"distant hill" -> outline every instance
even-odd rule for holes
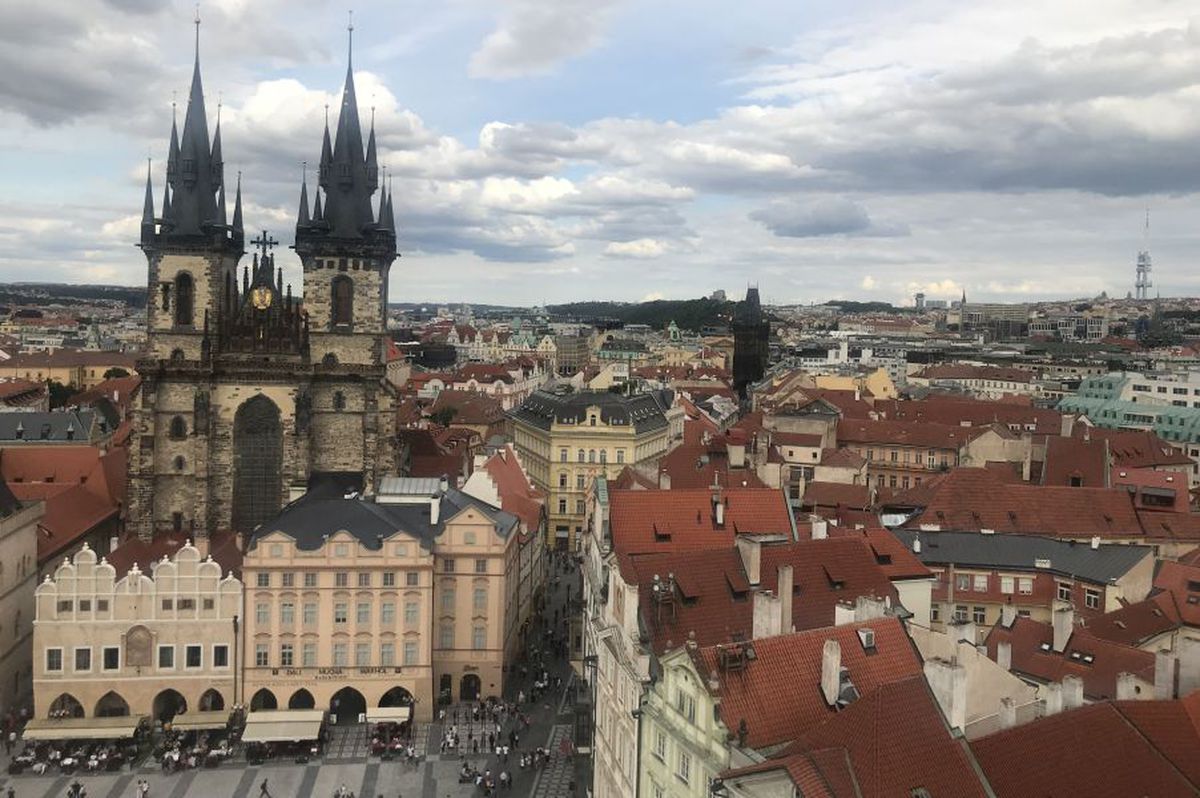
[[[663,329],[673,320],[681,329],[698,330],[706,326],[728,324],[732,316],[735,303],[706,298],[691,300],[661,300],[639,303],[595,302],[580,302],[547,306],[546,310],[552,315],[588,322],[617,321],[627,324],[645,324],[656,329]]]
[[[22,283],[0,283],[0,303],[6,304],[35,305],[65,305],[84,304],[99,300],[118,301],[134,308],[145,308],[147,300],[147,291],[145,287],[137,287],[106,285],[67,284]]]
[[[884,312],[892,313],[905,311],[912,312],[913,308],[897,308],[890,303],[877,301],[862,302],[847,300],[832,300],[822,304],[826,306],[835,306],[848,313],[861,313]]]

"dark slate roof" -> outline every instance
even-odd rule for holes
[[[633,425],[637,434],[667,427],[666,411],[671,407],[674,396],[672,391],[666,389],[628,396],[608,392],[588,391],[559,394],[541,390],[534,393],[519,407],[510,414],[516,420],[548,431],[555,420],[561,423],[583,423],[586,419],[587,409],[592,406],[600,407],[601,421],[607,424]]]
[[[89,442],[96,433],[100,420],[94,410],[75,410],[73,411],[31,412],[14,411],[8,412],[0,412],[0,442],[64,442],[73,441],[83,443]]]
[[[926,565],[953,563],[957,565],[995,568],[1004,570],[1043,571],[1070,575],[1097,583],[1105,583],[1122,576],[1147,556],[1152,556],[1152,547],[1121,544],[1103,544],[1094,550],[1087,542],[1052,539],[1036,535],[1002,534],[986,534],[974,532],[919,532],[915,530],[899,529],[890,531],[911,551],[914,538],[920,535],[921,551],[916,555]],[[1050,568],[1037,568],[1036,560],[1049,560]]]
[[[308,494],[285,507],[277,517],[261,525],[247,545],[247,551],[256,547],[259,540],[275,532],[282,532],[295,540],[301,550],[317,550],[323,545],[326,537],[343,530],[349,532],[367,549],[380,549],[385,540],[397,535],[404,535],[419,540],[423,548],[430,549],[435,538],[444,531],[445,521],[471,506],[493,520],[498,535],[505,538],[517,528],[519,522],[516,517],[456,489],[449,489],[442,495],[438,524],[430,524],[429,502],[385,504],[359,499],[332,498]]]

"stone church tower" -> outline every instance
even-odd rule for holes
[[[200,537],[221,530],[253,531],[318,476],[329,476],[371,492],[380,476],[395,471],[393,393],[385,378],[387,279],[397,249],[391,200],[381,191],[378,216],[372,213],[371,197],[379,186],[373,126],[365,153],[350,67],[333,146],[326,128],[315,207],[310,211],[304,184],[294,244],[304,266],[304,298],[294,298],[270,249],[277,243],[265,231],[251,243],[258,248],[238,279],[238,264],[245,252],[239,176],[231,221],[227,218],[219,117],[210,146],[197,51],[182,137],[172,125],[161,213],[157,217],[148,174],[140,243],[149,264],[148,346],[138,368],[144,381],[133,421],[128,487],[130,531],[145,538],[176,530]]]

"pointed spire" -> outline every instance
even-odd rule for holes
[[[396,229],[393,203],[394,193],[392,187],[392,179],[389,175],[387,190],[387,206],[386,217],[387,229],[394,234]]]
[[[385,217],[387,205],[387,195],[386,186],[380,188],[379,210],[377,216],[377,224],[382,227],[386,226]]]
[[[155,222],[154,211],[151,176],[151,160],[147,157],[147,173],[145,189],[143,215],[141,220],[142,236],[143,242],[154,235]]]
[[[220,123],[221,105],[219,101],[218,105],[216,125],[211,153],[211,177],[214,187],[223,188],[223,166],[221,140],[221,127]]]
[[[297,225],[305,225],[310,223],[309,209],[306,183],[307,167],[307,161],[304,162],[302,177],[302,185],[300,198]]]
[[[237,183],[235,199],[235,204],[232,222],[232,227],[235,238],[240,240],[244,237],[241,189],[241,171],[239,170],[237,174]]]
[[[329,112],[328,104],[325,105],[325,124],[321,157],[319,165],[319,184],[321,187],[328,188],[333,158],[331,140],[329,130]]]
[[[276,281],[275,286],[277,290],[282,291],[283,289],[283,276],[282,267],[277,267]],[[273,257],[272,260],[273,263]]]
[[[177,172],[174,187],[172,208],[175,233],[186,236],[203,234],[203,225],[217,221],[216,194],[218,186],[214,178],[216,171],[209,142],[199,58],[199,16],[197,12],[196,21],[196,47],[193,74],[182,134],[179,141]]]
[[[323,221],[324,217],[320,197],[320,190],[314,192],[315,195],[313,217],[313,221]]]
[[[222,184],[218,190],[217,207],[217,217],[216,221],[219,226],[227,226],[226,202],[224,186]]]
[[[179,148],[179,144],[177,128],[177,105],[173,98],[172,105],[172,125],[170,137],[167,166],[167,180],[173,184],[178,172]]]
[[[374,124],[375,109],[372,106],[371,113],[371,124],[366,156],[367,180],[367,186],[370,191],[376,190],[379,186],[378,176],[379,170],[377,162],[376,143]]]
[[[170,182],[164,182],[164,189],[162,205],[162,218],[165,222],[170,219],[172,216],[170,201]]]

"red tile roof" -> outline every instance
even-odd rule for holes
[[[1077,424],[1071,433],[1075,440],[1106,441],[1115,466],[1125,468],[1141,468],[1171,466],[1190,466],[1192,461],[1184,452],[1176,448],[1153,432],[1146,430],[1114,430]]]
[[[148,541],[135,537],[126,539],[106,556],[106,560],[115,568],[118,580],[137,564],[142,571],[148,571],[151,565],[166,556],[170,558],[191,539],[185,533],[166,533]],[[241,572],[242,554],[238,546],[238,535],[233,532],[216,532],[208,539],[209,555],[221,566],[223,574],[231,572],[238,576]]]
[[[887,418],[898,420],[921,421],[952,426],[982,426],[997,422],[1022,431],[1033,426],[1030,431],[1039,434],[1059,435],[1061,431],[1061,415],[1057,411],[1012,404],[1008,402],[964,399],[960,397],[951,398],[932,395],[923,400],[889,400],[876,402],[875,410]]]
[[[823,436],[818,434],[778,431],[771,431],[771,443],[775,445],[785,446],[818,448],[822,446]]]
[[[779,770],[785,771],[803,798],[862,798],[862,794],[858,789],[849,756],[844,749],[831,748],[797,753],[765,760],[759,763],[727,771],[720,775],[725,779],[732,779]]]
[[[694,656],[702,679],[715,672],[717,677],[718,714],[729,733],[736,733],[744,720],[748,731],[746,742],[752,748],[776,746],[796,739],[837,714],[826,702],[820,686],[823,652],[826,640],[837,640],[841,650],[841,663],[861,696],[868,696],[882,685],[922,674],[922,664],[914,646],[899,621],[894,618],[881,618],[868,622],[816,629],[752,641],[754,656],[741,670],[720,670],[717,646],[701,647]],[[860,628],[874,631],[874,650],[864,650],[858,634]]]
[[[627,554],[657,551],[675,551],[700,547],[721,548],[731,546],[737,534],[770,533],[792,535],[791,513],[783,492],[767,488],[726,488],[719,493],[725,505],[724,525],[718,528],[714,516],[713,491],[709,489],[675,489],[663,491],[614,490],[610,492],[610,524],[614,549]]]
[[[490,426],[503,423],[505,415],[500,403],[491,397],[481,393],[446,389],[440,392],[429,411],[431,417],[444,410],[453,410],[452,423]]]
[[[711,487],[715,481],[722,486],[760,488],[766,487],[751,467],[731,468],[723,440],[718,439],[706,445],[681,445],[662,457],[658,465],[659,475],[669,476],[669,488],[700,488]],[[665,487],[668,483],[660,481]]]
[[[957,363],[928,366],[915,376],[932,380],[982,380],[1027,383],[1031,382],[1035,377],[1034,373],[1028,370],[1004,367],[988,366],[979,366]]]
[[[1186,697],[1178,700],[1160,701],[1119,701],[1113,703],[1114,708],[1146,738],[1150,743],[1191,781],[1194,786],[1200,787],[1200,730],[1200,691],[1193,691]]]
[[[932,579],[934,574],[907,546],[888,530],[878,527],[855,529],[842,526],[831,526],[828,530],[829,537],[851,537],[864,539],[875,557],[876,562],[885,574],[892,580],[919,579]]]
[[[658,490],[658,484],[627,464],[610,485],[610,490]]]
[[[833,468],[848,468],[858,470],[867,462],[862,456],[847,448],[839,449],[823,449],[821,456],[820,465]]]
[[[1085,628],[1095,637],[1136,647],[1160,635],[1177,629],[1182,622],[1172,594],[1164,592],[1139,602],[1132,603],[1110,612],[1087,619]]]
[[[842,506],[854,509],[863,510],[871,506],[870,489],[867,485],[857,485],[842,483],[818,481],[813,480],[806,483],[802,505],[808,507],[827,507],[832,508]]]
[[[1147,682],[1154,683],[1155,655],[1137,648],[1097,637],[1088,630],[1076,626],[1063,652],[1053,651],[1053,629],[1051,625],[1018,616],[1010,629],[998,624],[991,629],[986,640],[989,657],[995,661],[998,642],[1010,641],[1012,670],[1046,683],[1059,682],[1067,675],[1077,675],[1083,680],[1085,697],[1096,700],[1116,697],[1117,674],[1128,672]]]
[[[532,484],[523,468],[512,444],[506,444],[503,448],[485,461],[483,468],[493,480],[501,501],[501,509],[514,515],[521,519],[527,530],[535,532],[539,529],[546,494]]]
[[[1156,798],[1195,797],[1197,788],[1126,717],[1116,705],[1105,702],[1063,712],[987,736],[972,742],[971,749],[998,798],[1029,798],[1033,796],[1152,796]]]
[[[1042,472],[1041,483],[1045,485],[1085,487],[1108,487],[1108,455],[1103,441],[1094,441],[1056,436],[1051,436],[1046,439],[1046,451]]]
[[[1200,566],[1182,562],[1160,561],[1153,585],[1155,589],[1169,593],[1173,597],[1175,606],[1183,623],[1200,629]]]
[[[934,423],[879,420],[842,419],[838,422],[837,437],[839,445],[850,443],[865,445],[913,446],[922,448],[943,449],[956,451],[979,434],[981,430],[974,428],[943,425]]]
[[[68,403],[77,406],[91,406],[102,399],[112,403],[123,418],[130,408],[131,403],[138,393],[142,380],[141,376],[135,374],[128,376],[104,380],[90,389],[81,392],[71,397]]]
[[[1200,543],[1200,514],[1180,512],[1138,509],[1136,514],[1147,537],[1176,542]]]

